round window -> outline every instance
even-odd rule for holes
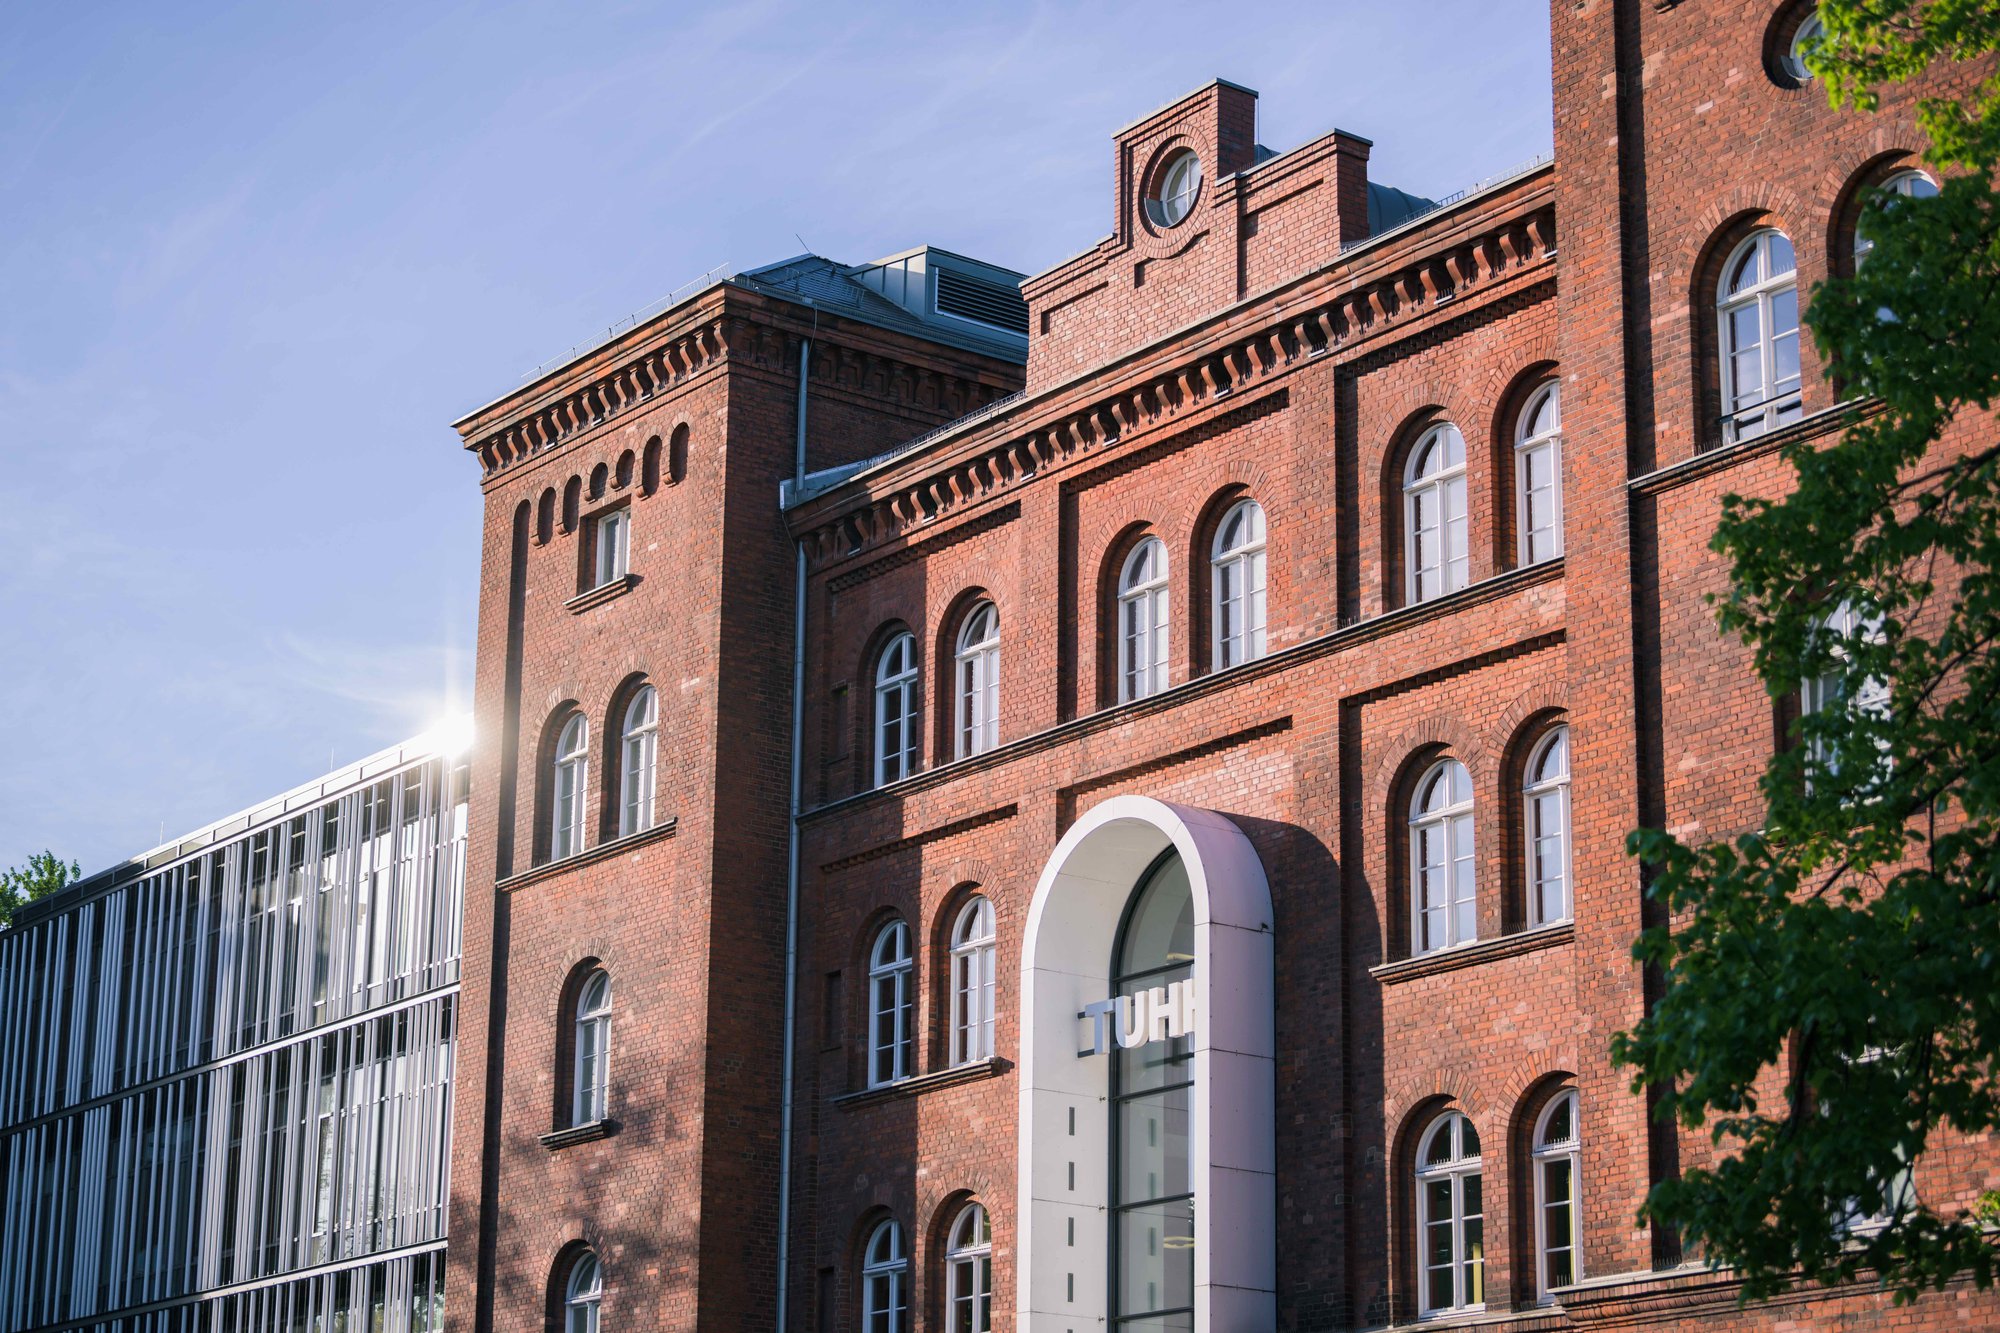
[[[1146,203],[1148,216],[1154,224],[1164,227],[1175,226],[1187,217],[1199,196],[1201,184],[1201,163],[1194,151],[1182,150],[1169,158],[1156,173]]]
[[[1781,8],[1767,31],[1765,42],[1765,65],[1771,79],[1782,87],[1804,88],[1815,79],[1806,64],[1806,55],[1824,39],[1824,28],[1815,3],[1796,3]]]

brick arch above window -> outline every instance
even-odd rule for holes
[[[561,736],[571,719],[582,716],[587,726],[598,725],[579,702],[574,692],[560,688],[552,694],[557,701],[547,709],[536,732],[533,747],[527,751],[531,767],[525,777],[532,799],[533,823],[528,836],[529,864],[542,864],[551,858],[551,825],[554,807],[554,761]]]
[[[555,1007],[552,1017],[554,1063],[550,1082],[553,1095],[550,1124],[555,1129],[567,1128],[571,1124],[575,1081],[576,1009],[584,984],[600,970],[612,977],[615,1013],[618,975],[603,959],[608,950],[601,947],[586,948],[568,968],[555,994]]]
[[[1938,171],[1922,160],[1920,150],[1904,147],[1887,147],[1854,165],[1836,183],[1824,216],[1826,232],[1822,240],[1823,251],[1828,257],[1829,275],[1851,276],[1854,268],[1853,244],[1855,228],[1861,214],[1861,206],[1868,193],[1891,177],[1907,171],[1918,171],[1937,183],[1942,183]]]
[[[589,1235],[571,1233],[571,1238],[556,1247],[551,1263],[546,1288],[545,1327],[557,1333],[565,1328],[569,1282],[578,1262],[586,1255],[595,1256],[599,1265],[600,1282],[608,1287],[613,1277],[605,1267],[603,1249],[598,1239]]]
[[[1718,328],[1719,290],[1724,268],[1745,239],[1766,228],[1778,231],[1791,244],[1794,257],[1794,284],[1802,311],[1811,286],[1827,273],[1821,227],[1805,225],[1819,214],[1781,186],[1764,183],[1738,188],[1710,205],[1700,216],[1678,258],[1677,270],[1686,281],[1685,351],[1691,356],[1690,374],[1693,396],[1687,408],[1693,426],[1679,447],[1661,431],[1663,456],[1650,461],[1654,464],[1673,461],[1676,454],[1702,452],[1724,444],[1721,334]],[[1816,358],[1809,338],[1800,337],[1799,348],[1802,396],[1807,412],[1824,405]]]
[[[1465,765],[1476,790],[1491,779],[1492,769],[1486,744],[1480,733],[1455,716],[1439,714],[1425,720],[1423,724],[1377,743],[1378,755],[1365,789],[1371,809],[1386,809],[1399,792],[1406,795],[1409,787],[1429,760],[1446,751]]]
[[[1470,526],[1474,515],[1483,507],[1473,489],[1472,459],[1478,447],[1477,436],[1466,436],[1466,421],[1478,419],[1456,412],[1442,397],[1430,398],[1397,417],[1399,424],[1389,435],[1382,453],[1378,483],[1381,583],[1379,594],[1383,608],[1397,608],[1408,604],[1409,561],[1405,487],[1413,450],[1436,427],[1448,424],[1459,431],[1466,453],[1467,522]],[[1468,553],[1478,545],[1481,533],[1468,529]]]
[[[1516,442],[1522,414],[1545,386],[1561,382],[1560,366],[1553,356],[1530,354],[1527,359],[1512,359],[1504,370],[1496,366],[1490,378],[1492,412],[1487,427],[1487,447],[1490,458],[1489,471],[1496,494],[1491,509],[1494,518],[1490,533],[1491,560],[1494,570],[1514,569],[1519,566],[1518,478],[1516,468]]]
[[[1126,562],[1141,544],[1150,539],[1160,540],[1166,556],[1170,642],[1181,638],[1179,621],[1184,611],[1182,591],[1183,570],[1176,568],[1174,542],[1161,523],[1147,517],[1098,526],[1097,532],[1111,534],[1096,541],[1098,556],[1092,585],[1079,590],[1079,605],[1095,608],[1091,621],[1096,630],[1087,659],[1094,665],[1095,698],[1082,701],[1085,708],[1104,708],[1119,704],[1120,635],[1119,599]],[[1079,550],[1093,549],[1079,544]]]
[[[869,790],[877,785],[878,672],[885,653],[900,635],[909,634],[913,639],[916,676],[915,705],[912,723],[917,733],[912,773],[923,769],[931,725],[931,699],[928,694],[930,664],[925,661],[926,641],[921,616],[887,615],[860,642],[859,654],[852,662],[850,673],[845,678],[849,705],[829,707],[825,712],[829,737],[843,740],[848,754],[853,756],[855,790]],[[843,678],[836,676],[831,685],[838,690]]]
[[[1364,838],[1381,913],[1382,962],[1414,957],[1410,857],[1410,806],[1418,784],[1437,762],[1448,757],[1464,765],[1474,798],[1472,813],[1475,845],[1475,908],[1479,939],[1500,932],[1493,876],[1490,838],[1492,763],[1478,733],[1455,717],[1438,716],[1383,743],[1365,788]]]
[[[1004,718],[1008,705],[1006,636],[1015,628],[1010,621],[1006,602],[986,587],[977,585],[965,588],[951,598],[929,635],[931,693],[927,700],[928,722],[932,732],[931,763],[939,766],[957,759],[957,730],[960,704],[956,679],[959,637],[973,611],[983,603],[991,603],[996,613],[1000,652],[997,704],[1000,716]],[[995,727],[1001,745],[1008,739],[1004,727]]]

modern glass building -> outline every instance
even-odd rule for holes
[[[27,909],[0,936],[0,1327],[18,1332],[189,1333],[199,1330],[419,1333],[440,1328],[466,836],[466,768],[422,740],[376,756],[96,876]]]

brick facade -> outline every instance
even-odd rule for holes
[[[805,561],[797,1014],[787,1330],[859,1329],[861,1245],[880,1217],[904,1228],[913,1328],[944,1328],[942,1248],[955,1210],[976,1197],[993,1219],[994,1328],[1015,1321],[1021,944],[1038,878],[1062,834],[1105,799],[1133,793],[1228,815],[1262,860],[1275,916],[1276,1327],[1374,1327],[1417,1318],[1416,1138],[1446,1106],[1470,1116],[1485,1144],[1485,1309],[1526,1327],[1897,1328],[2000,1322],[2000,1303],[1956,1290],[1897,1311],[1873,1293],[1816,1294],[1749,1310],[1633,1217],[1652,1179],[1707,1153],[1705,1138],[1656,1132],[1605,1050],[1646,1001],[1628,946],[1648,914],[1622,838],[1641,822],[1723,836],[1752,826],[1778,714],[1702,599],[1727,577],[1707,541],[1722,493],[1782,487],[1778,444],[1831,432],[1834,395],[1806,349],[1803,421],[1741,445],[1721,440],[1711,294],[1724,252],[1754,225],[1779,225],[1795,243],[1801,292],[1837,264],[1854,194],[1917,146],[1909,99],[1863,119],[1774,74],[1769,49],[1790,15],[1771,0],[1554,4],[1556,158],[1371,236],[1367,141],[1340,132],[1263,161],[1254,143],[1254,93],[1217,81],[1115,136],[1112,236],[1023,286],[1031,320],[1024,390],[1019,366],[724,284],[459,424],[485,466],[486,511],[451,1283],[457,1328],[543,1328],[566,1252],[587,1242],[605,1261],[605,1327],[770,1328],[775,1318],[795,552]],[[661,800],[673,826],[540,868],[551,727],[579,707],[605,772],[621,693],[642,677],[661,691]],[[1420,772],[1443,754],[1465,765],[1475,799],[1477,944],[1413,957],[1407,815]],[[1550,1095],[1580,1094],[1583,1286],[1557,1309],[1536,1306],[1527,1135]],[[1402,486],[1411,447],[1438,420],[1463,434],[1469,541],[1465,587],[1411,604]],[[616,979],[611,1135],[550,1150],[570,979],[595,959]],[[1573,921],[1530,929],[1520,813],[1528,751],[1558,721],[1571,729]],[[1251,496],[1268,517],[1268,654],[1224,671],[1212,661],[1208,551],[1227,505]],[[1513,426],[1531,390],[1553,378],[1562,388],[1565,555],[1523,568],[1517,559]],[[1166,691],[1116,703],[1114,601],[1121,558],[1145,535],[1166,545],[1171,609]],[[994,903],[999,956],[995,1060],[952,1070],[947,1050],[949,927],[971,892]],[[868,947],[889,919],[912,928],[916,1078],[871,1092],[865,1064]],[[871,791],[872,673],[890,634],[908,628],[922,659],[920,771]],[[960,624],[980,599],[997,607],[1002,643],[998,748],[954,759],[952,658]],[[632,585],[577,603],[583,530],[599,508],[633,510]],[[1186,223],[1156,228],[1143,213],[1152,171],[1176,145],[1195,149],[1208,176]],[[1966,1198],[2000,1173],[1989,1146],[1947,1142],[1917,1169],[1926,1199]],[[807,484],[775,504],[793,462],[805,339]]]

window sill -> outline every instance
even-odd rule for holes
[[[606,842],[561,859],[540,864],[514,875],[498,880],[495,884],[496,891],[510,892],[572,869],[612,857],[673,834],[677,826],[677,817],[668,817],[649,829]]]
[[[1844,430],[1851,422],[1871,417],[1884,407],[1879,399],[1861,398],[1846,400],[1785,425],[1747,439],[1725,442],[1718,439],[1705,442],[1692,456],[1628,480],[1628,490],[1642,494],[1663,491],[1735,465],[1747,459],[1783,449],[1789,445]]]
[[[845,1094],[832,1099],[832,1105],[847,1109],[915,1096],[935,1089],[995,1077],[1013,1068],[1012,1062],[996,1055],[988,1059],[929,1073],[907,1077],[892,1083]]]
[[[1476,1328],[1514,1325],[1547,1328],[1566,1328],[1570,1326],[1561,1304],[1534,1304],[1511,1310],[1491,1306],[1475,1309],[1459,1309],[1395,1322],[1379,1328],[1402,1330],[1429,1330],[1443,1328]]]
[[[1564,922],[1531,929],[1371,967],[1368,972],[1385,986],[1475,966],[1501,958],[1510,957],[1571,943],[1574,935],[1574,921]]]
[[[609,1119],[601,1119],[540,1135],[538,1141],[550,1152],[605,1138],[616,1132],[617,1121]]]
[[[592,588],[566,601],[563,606],[573,614],[578,614],[616,598],[636,586],[639,577],[629,572],[619,578]]]

